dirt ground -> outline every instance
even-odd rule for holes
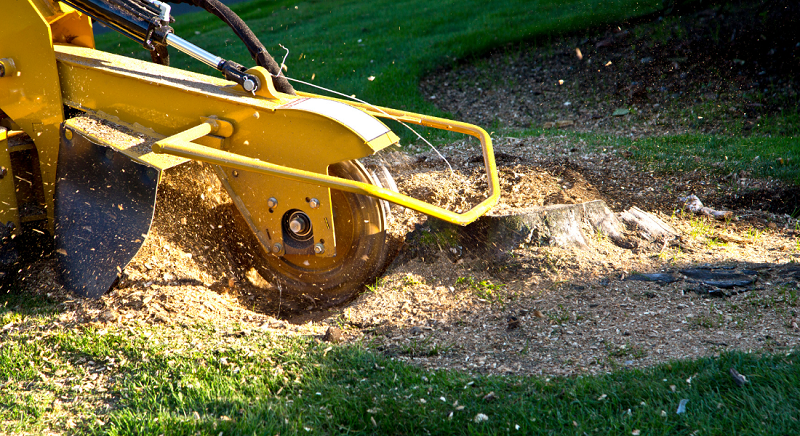
[[[618,212],[634,206],[646,210],[678,230],[679,239],[649,242],[634,235],[635,248],[621,248],[602,234],[590,234],[587,248],[526,245],[514,250],[508,261],[499,265],[470,252],[454,260],[446,247],[396,262],[376,289],[364,294],[333,320],[390,355],[433,368],[450,368],[489,373],[570,374],[605,371],[622,366],[645,366],[672,359],[712,355],[729,349],[778,351],[794,349],[799,344],[800,274],[797,221],[786,215],[737,207],[731,220],[719,221],[688,213],[679,198],[694,193],[713,199],[729,188],[695,175],[663,176],[641,172],[614,151],[592,152],[565,138],[544,137],[519,139],[503,138],[496,141],[499,156],[516,156],[502,165],[504,204],[498,210],[513,211],[522,197],[528,205],[569,204],[602,199]],[[689,276],[698,270],[753,279],[742,285],[723,289]],[[668,274],[672,283],[643,281],[642,273]],[[441,193],[429,194],[431,198],[457,198],[449,184],[440,184]],[[442,151],[450,157],[458,154],[456,146]],[[686,187],[667,190],[669,185]]]
[[[690,13],[644,18],[651,21],[628,23],[569,36],[499,48],[482,58],[456,61],[456,65],[425,76],[420,87],[423,95],[458,119],[484,126],[563,127],[578,131],[603,132],[632,137],[657,134],[673,134],[693,131],[729,135],[748,135],[763,132],[768,118],[785,113],[796,113],[799,107],[800,70],[800,4],[788,0],[768,1],[732,1]],[[778,119],[771,131],[787,135],[789,126]]]
[[[227,236],[230,223],[230,203],[209,167],[190,163],[168,174],[161,185],[153,228],[140,252],[126,268],[116,286],[99,300],[83,300],[65,292],[58,282],[53,259],[44,259],[24,269],[18,279],[23,292],[42,294],[60,302],[59,328],[81,324],[178,323],[212,322],[224,325],[242,324],[322,337],[330,325],[342,329],[345,341],[363,342],[390,356],[429,368],[451,368],[480,373],[566,375],[603,372],[622,367],[642,367],[674,359],[713,355],[728,350],[786,352],[800,345],[800,224],[786,212],[798,197],[798,188],[772,180],[752,180],[745,174],[723,179],[700,172],[665,174],[643,171],[626,158],[626,150],[594,150],[571,136],[550,135],[524,138],[494,137],[503,197],[493,215],[531,207],[602,200],[617,214],[635,206],[670,224],[681,236],[649,243],[630,228],[625,231],[637,243],[624,249],[602,234],[592,234],[586,248],[525,244],[512,250],[505,264],[490,263],[477,252],[452,252],[451,247],[420,248],[409,235],[427,232],[424,216],[393,207],[390,232],[399,252],[384,274],[351,303],[333,310],[293,314],[282,309],[279,291],[251,269],[241,266]],[[650,85],[634,70],[625,81],[641,83],[644,90],[627,89],[618,78],[624,69],[585,81],[567,75],[577,55],[570,39],[546,46],[524,46],[512,56],[500,55],[430,75],[420,88],[445,109],[468,121],[525,126],[562,121],[561,127],[629,135],[673,133],[690,129],[718,133],[726,124],[696,124],[676,110],[658,111],[659,107],[679,107],[682,99],[705,98],[695,87],[709,76],[710,63],[690,61],[696,56],[655,52],[646,63],[633,44],[614,41],[647,37],[646,29],[633,28],[596,34],[581,45],[583,59],[630,61],[637,66],[664,65],[692,73]],[[401,191],[462,212],[480,199],[486,186],[475,144],[462,140],[440,149],[457,171],[450,173],[435,154],[386,153],[366,164],[384,163],[392,172]],[[734,88],[716,94],[729,116],[739,116],[740,131],[755,135],[747,123],[762,114],[778,112],[784,94],[752,108]],[[743,57],[742,83],[761,87],[769,81],[795,93],[797,77],[778,64],[759,63],[763,75]],[[711,208],[732,211],[732,218],[720,221],[694,215],[684,209],[681,198],[693,194]],[[721,288],[693,276],[692,269],[746,279],[739,285]],[[719,8],[690,15],[697,26],[715,17],[721,24],[719,41],[738,41],[728,35]],[[611,116],[622,98],[638,108],[625,116]],[[777,44],[775,53],[794,63],[797,48]],[[642,273],[666,273],[671,279],[643,281]],[[505,79],[518,76],[531,77],[531,84]],[[696,53],[692,38],[684,38],[690,53]],[[492,76],[490,85],[476,81]],[[730,84],[724,75],[718,85]]]

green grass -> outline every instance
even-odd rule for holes
[[[310,337],[282,336],[258,330],[247,331],[233,325],[223,329],[209,325],[52,328],[44,327],[57,319],[56,307],[49,301],[24,302],[24,297],[6,296],[1,316],[14,322],[0,333],[0,416],[4,432],[46,433],[49,429],[71,429],[74,434],[120,435],[269,434],[600,434],[689,434],[699,429],[700,434],[796,434],[800,429],[800,354],[764,355],[732,353],[715,358],[673,362],[645,370],[622,370],[607,375],[564,378],[481,376],[452,371],[429,371],[382,356],[365,345],[331,345]],[[738,388],[727,373],[733,366],[751,382]],[[609,351],[621,358],[637,358],[646,352],[628,348]],[[686,414],[675,414],[681,398],[689,400]],[[489,420],[475,423],[477,414],[485,414]],[[421,343],[419,351],[431,352]],[[484,399],[492,391],[495,399]]]
[[[517,137],[546,136],[561,137],[566,136],[585,143],[594,150],[604,150],[630,151],[632,159],[639,162],[645,170],[661,172],[681,172],[701,170],[705,173],[722,176],[743,171],[746,178],[759,178],[770,177],[800,185],[800,136],[748,136],[748,137],[691,133],[676,135],[643,137],[635,139],[605,134],[577,133],[569,131],[537,128],[503,131],[504,135]]]
[[[420,94],[417,86],[422,76],[437,68],[454,64],[464,59],[480,60],[481,55],[492,50],[507,50],[518,42],[549,43],[563,34],[652,12],[662,6],[660,1],[602,0],[543,1],[503,0],[486,1],[472,0],[430,2],[422,0],[410,0],[400,3],[388,0],[364,1],[312,1],[306,2],[255,0],[231,6],[248,23],[278,62],[284,56],[280,43],[292,50],[286,61],[289,76],[357,96],[371,103],[437,115],[445,115]],[[629,138],[588,135],[588,140],[602,145],[610,143],[632,149],[633,158],[659,170],[678,171],[701,169],[723,175],[744,169],[757,177],[770,176],[800,184],[800,138],[784,135],[797,131],[798,118],[793,113],[786,116],[770,116],[759,121],[758,136],[691,134],[641,139],[633,142]],[[208,13],[199,13],[177,16],[176,33],[213,53],[249,65],[253,64],[243,45],[223,23]],[[98,37],[97,48],[147,59],[149,55],[137,44],[120,35],[108,33]],[[216,75],[214,70],[172,49],[173,66]],[[394,125],[394,130],[406,140],[413,140],[408,132]],[[426,131],[425,135],[440,139],[440,132]],[[296,85],[299,90],[320,92],[303,85]],[[711,107],[705,117],[714,117]],[[522,131],[521,136],[538,132]]]
[[[767,114],[753,118],[741,118],[732,116],[729,110],[730,105],[722,105],[714,101],[691,103],[683,101],[666,104],[663,109],[665,113],[670,114],[679,120],[678,124],[693,129],[700,128],[706,125],[716,125],[721,136],[748,136],[753,135],[762,137],[785,136],[797,136],[800,131],[800,113],[795,109],[789,110],[783,109],[773,114]],[[794,107],[789,97],[775,97],[775,94],[780,94],[782,90],[767,93],[772,95],[768,101],[773,105],[790,108]],[[766,96],[761,93],[743,93],[742,98],[751,103],[757,103],[767,100]]]
[[[454,284],[458,285],[466,285],[477,298],[485,300],[492,304],[495,304],[505,309],[506,304],[512,301],[516,298],[516,294],[506,289],[506,285],[502,284],[496,284],[487,279],[481,280],[477,280],[473,277],[459,277]]]
[[[800,184],[800,137],[738,137],[697,134],[682,135],[644,138],[630,143],[634,158],[642,162],[650,169],[658,169],[662,170],[666,167],[678,171],[688,171],[699,169],[715,174],[725,175],[733,172],[748,171],[755,177],[772,177]]]

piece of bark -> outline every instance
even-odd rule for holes
[[[329,326],[327,330],[322,339],[324,341],[334,343],[340,343],[344,341],[344,336],[342,330],[336,327]]]
[[[670,240],[679,236],[678,232],[668,224],[653,215],[642,210],[635,206],[619,214],[620,219],[627,224],[636,229],[641,237],[649,241],[653,241],[658,239],[663,240]]]
[[[734,234],[726,233],[715,233],[715,238],[723,242],[729,243],[746,244],[753,242]]]

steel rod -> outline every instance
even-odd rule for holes
[[[166,39],[169,46],[173,47],[186,54],[218,70],[224,61],[225,60],[171,33],[167,35]]]

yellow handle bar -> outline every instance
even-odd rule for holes
[[[372,115],[470,135],[480,139],[489,189],[489,196],[467,212],[457,213],[396,192],[369,184],[279,165],[200,145],[190,142],[209,134],[214,133],[227,123],[222,121],[210,119],[197,126],[156,142],[152,147],[153,152],[170,154],[222,166],[305,182],[349,192],[376,197],[454,224],[467,225],[486,213],[496,204],[500,196],[500,191],[491,139],[485,130],[470,124],[391,109],[348,103],[367,111]]]

